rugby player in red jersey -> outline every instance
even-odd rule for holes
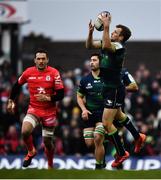
[[[54,146],[53,141],[54,131],[56,124],[56,101],[62,100],[64,96],[64,87],[58,70],[52,67],[48,66],[48,61],[49,61],[47,52],[44,50],[38,50],[35,54],[34,63],[35,61],[35,66],[27,68],[22,74],[12,88],[9,100],[8,99],[7,109],[9,113],[14,113],[15,107],[15,100],[23,84],[27,83],[30,96],[30,101],[27,113],[23,120],[22,125],[22,131],[21,131],[23,139],[26,145],[28,152],[24,159],[23,167],[28,167],[31,163],[32,158],[37,154],[36,150],[34,146],[33,141],[32,133],[35,127],[41,122],[42,128],[42,132],[43,140],[45,148],[45,152],[48,162],[48,169],[51,169],[53,166]]]

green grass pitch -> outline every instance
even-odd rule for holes
[[[117,170],[113,171],[107,170],[53,170],[39,170],[35,169],[17,170],[7,170],[1,169],[0,172],[0,178],[3,179],[161,179],[161,170],[157,170],[139,171]]]

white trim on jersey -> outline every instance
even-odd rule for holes
[[[116,50],[123,48],[123,45],[121,43],[117,42],[112,42],[112,45],[114,45]]]

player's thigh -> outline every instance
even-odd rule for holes
[[[121,120],[126,118],[126,114],[122,112],[122,111],[121,107],[120,107],[117,112],[115,118],[117,120]]]
[[[109,121],[107,122],[112,122],[114,119],[118,110],[119,109],[115,109],[105,108],[103,112],[103,117],[102,118],[103,122]]]
[[[32,114],[26,114],[26,115],[23,120],[22,125],[22,129],[21,130],[22,134],[29,133],[31,133],[35,127],[39,124],[39,120],[38,117],[37,117]]]

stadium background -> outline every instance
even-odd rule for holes
[[[82,159],[86,163],[92,158],[92,162],[87,165],[83,165],[82,168],[92,169],[94,167],[93,154],[90,149],[87,149],[82,138],[82,121],[80,116],[81,112],[76,103],[76,89],[80,79],[90,71],[88,58],[91,53],[95,51],[85,49],[85,44],[84,40],[79,40],[69,41],[65,39],[61,41],[48,37],[48,34],[38,34],[33,31],[24,36],[21,32],[21,25],[25,22],[25,26],[29,25],[28,16],[24,15],[24,21],[18,22],[9,22],[7,18],[3,22],[4,16],[1,12],[0,27],[1,25],[0,38],[0,124],[0,169],[6,168],[10,169],[14,168],[21,169],[21,163],[23,156],[26,152],[20,133],[21,123],[27,109],[28,97],[27,87],[24,86],[19,98],[16,116],[12,116],[6,112],[6,103],[12,86],[17,76],[27,67],[33,65],[33,59],[35,50],[40,47],[47,49],[49,53],[50,64],[56,67],[61,71],[63,80],[65,85],[65,97],[62,102],[58,104],[58,127],[55,134],[56,156],[57,162],[62,160],[65,164],[63,169],[81,169],[78,161]],[[126,107],[126,111],[133,120],[140,131],[147,134],[148,136],[145,146],[142,150],[139,155],[133,154],[133,140],[131,136],[127,131],[123,130],[122,134],[124,138],[126,148],[131,152],[131,160],[123,165],[125,170],[133,169],[142,170],[161,169],[161,95],[161,54],[160,50],[161,46],[161,37],[158,37],[158,40],[149,39],[145,40],[132,40],[127,43],[127,53],[125,65],[135,78],[139,86],[139,92],[132,94],[128,93],[125,101]],[[34,133],[35,137],[35,144],[39,152],[38,161],[35,160],[34,168],[38,168],[39,161],[43,156],[43,145],[41,142],[41,128],[37,127]],[[106,169],[110,169],[110,162],[114,149],[110,143],[106,157],[109,161]],[[72,163],[67,163],[68,157]],[[60,162],[57,167],[61,169]],[[0,3],[1,9],[5,8]],[[8,3],[6,0],[2,3]],[[44,161],[44,168],[46,167]],[[22,1],[26,3],[28,1]]]

